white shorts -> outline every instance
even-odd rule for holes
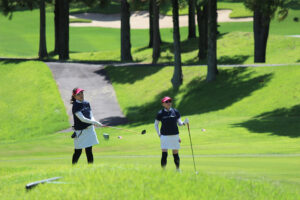
[[[180,149],[179,134],[175,135],[161,135],[160,138],[161,145],[161,149],[170,149],[175,150]]]
[[[99,144],[99,141],[98,141],[94,126],[92,125],[83,130],[75,130],[77,137],[74,138],[74,145],[75,149],[79,149],[86,148],[92,146],[96,144]]]

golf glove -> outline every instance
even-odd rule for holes
[[[184,123],[184,124],[188,124],[189,122],[188,118],[185,118]]]

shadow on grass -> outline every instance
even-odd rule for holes
[[[248,96],[253,92],[264,87],[272,78],[272,73],[259,76],[255,76],[254,72],[247,68],[234,68],[232,69],[228,69],[220,70],[217,81],[208,84],[204,78],[196,78],[191,81],[183,88],[178,91],[171,89],[163,91],[154,97],[155,101],[150,102],[141,106],[129,107],[126,111],[128,120],[135,123],[132,125],[140,125],[146,123],[150,123],[154,121],[156,114],[161,107],[159,100],[164,96],[168,95],[175,98],[179,93],[182,98],[181,102],[176,102],[176,97],[173,101],[173,106],[179,110],[182,115],[189,115],[200,114],[223,109],[239,101]]]
[[[153,66],[141,67],[141,65],[137,65],[137,66],[116,67],[106,67],[104,72],[101,70],[100,70],[97,72],[96,73],[107,76],[106,71],[109,75],[109,80],[112,82],[124,84],[128,83],[131,84],[135,83],[136,81],[144,79],[146,77],[156,73],[162,69],[162,67],[157,66]],[[114,74],[120,74],[123,76],[118,76]],[[104,73],[104,74],[100,74],[100,73]]]
[[[23,58],[25,59],[21,58],[0,58],[0,62],[3,62],[3,64],[18,64],[23,62],[32,61],[38,61],[38,59],[29,59]]]
[[[246,55],[236,55],[232,56],[223,56],[218,59],[218,64],[241,64],[245,62],[250,56]]]
[[[296,105],[296,106],[289,108],[281,108],[270,112],[266,112],[254,117],[253,119],[238,124],[234,124],[233,126],[238,127],[243,127],[248,129],[249,131],[257,133],[270,133],[273,135],[283,136],[287,136],[293,138],[300,137],[300,125],[299,121],[300,109],[300,105]]]

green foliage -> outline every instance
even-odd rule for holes
[[[282,20],[286,17],[288,13],[288,9],[287,6],[294,0],[245,0],[244,3],[244,5],[248,8],[253,11],[256,10],[258,10],[266,16],[273,18],[275,14],[275,12],[279,9],[278,15],[279,13],[279,19]]]

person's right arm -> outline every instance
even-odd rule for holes
[[[90,119],[86,118],[81,111],[79,111],[74,114],[78,117],[79,120],[85,123],[92,124],[100,127],[101,126],[103,125],[99,122],[93,119],[94,118]]]

